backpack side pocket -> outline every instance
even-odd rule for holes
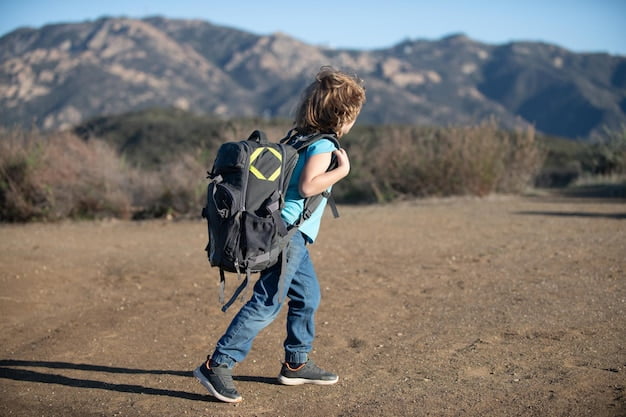
[[[273,217],[261,217],[249,212],[243,212],[242,224],[243,230],[241,246],[247,262],[247,267],[252,271],[261,271],[273,265],[277,261],[271,257],[271,251],[276,235],[276,227]]]
[[[237,269],[242,258],[239,241],[241,210],[240,204],[241,198],[239,191],[230,187],[226,184],[218,183],[209,183],[207,199],[207,217],[209,225],[209,242],[207,249],[209,260],[212,266],[218,266],[230,272],[238,272]]]

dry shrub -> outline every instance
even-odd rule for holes
[[[357,169],[370,171],[363,177],[369,180],[371,189],[376,201],[388,201],[405,196],[416,197],[462,195],[472,195],[483,196],[494,192],[519,193],[531,182],[541,166],[542,156],[535,139],[534,131],[530,129],[518,132],[506,132],[499,130],[493,121],[470,127],[431,128],[389,127],[380,131],[378,140],[370,141],[367,151],[357,152]]]
[[[130,213],[130,200],[128,196],[128,170],[124,165],[122,161],[111,147],[105,143],[97,140],[84,141],[69,133],[61,133],[51,137],[44,148],[41,170],[40,174],[49,188],[54,191],[52,195],[52,218],[72,217],[77,218],[112,217],[128,217]]]
[[[0,221],[26,221],[34,219],[49,220],[67,218],[133,217],[137,219],[184,215],[197,216],[205,198],[207,180],[204,175],[213,158],[202,149],[174,155],[156,169],[143,169],[129,164],[108,144],[96,139],[83,140],[69,133],[56,133],[45,135],[39,132],[5,131],[0,131]],[[495,122],[469,127],[433,128],[403,127],[373,127],[361,129],[342,142],[348,149],[351,162],[351,173],[334,191],[339,200],[346,202],[384,202],[406,197],[445,196],[466,194],[482,196],[493,192],[519,193],[533,180],[542,162],[542,154],[536,143],[534,131],[505,132],[497,129]],[[273,139],[281,136],[277,125],[269,132]]]
[[[190,154],[184,154],[177,158],[176,161],[165,164],[159,171],[145,171],[134,177],[132,189],[133,193],[133,203],[136,208],[133,218],[142,219],[175,216],[187,214],[199,214],[207,183],[203,174],[207,170],[199,159]]]
[[[130,213],[130,200],[128,196],[128,174],[122,162],[113,149],[104,143],[96,140],[86,142],[69,133],[55,133],[47,136],[39,132],[24,132],[12,130],[0,132],[0,152],[2,156],[0,160],[0,193],[2,202],[1,221],[25,221],[33,219],[46,219],[51,220],[64,218],[127,217]]]
[[[41,157],[40,141],[18,130],[0,130],[0,221],[26,221],[36,218],[43,217],[49,208],[47,193],[44,187],[37,180],[36,170]]]
[[[533,128],[528,128],[524,130],[504,133],[501,137],[502,145],[505,151],[503,157],[503,171],[500,176],[494,191],[505,193],[519,193],[524,191],[527,187],[533,183],[543,166],[546,156],[546,152],[539,144]]]
[[[185,214],[198,214],[207,184],[203,175],[207,168],[192,154],[181,155],[173,162],[165,164],[158,170],[145,170],[128,165],[110,145],[97,139],[83,140],[70,133],[55,133],[48,135],[36,131],[0,130],[0,221],[56,220],[66,218],[101,218],[106,217],[129,218],[151,218]]]

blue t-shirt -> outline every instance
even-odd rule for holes
[[[300,195],[299,188],[300,177],[306,163],[311,156],[318,154],[332,152],[336,149],[334,143],[326,139],[321,139],[308,147],[300,156],[292,174],[285,197],[285,205],[281,212],[282,218],[289,224],[293,224],[300,216],[303,210],[305,199]],[[324,209],[328,200],[324,198],[309,219],[305,220],[301,225],[299,229],[308,239],[310,243],[314,242],[318,234]]]

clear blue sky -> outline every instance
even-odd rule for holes
[[[343,48],[369,49],[390,46],[406,39],[438,39],[448,34],[462,32],[476,40],[492,44],[500,44],[515,40],[543,41],[556,44],[576,52],[604,52],[626,55],[626,0],[477,0],[473,1],[435,0],[363,0],[359,1],[323,0],[302,1],[294,0],[225,0],[220,1],[180,0],[161,1],[127,0],[0,0],[0,36],[22,26],[39,27],[49,23],[76,22],[95,19],[103,15],[132,17],[137,18],[154,15],[176,18],[189,18],[205,20],[215,24],[238,28],[257,34],[284,33],[311,44]]]

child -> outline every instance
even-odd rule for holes
[[[326,199],[304,223],[290,241],[287,251],[287,262],[284,280],[288,299],[287,336],[284,342],[285,361],[278,377],[279,382],[286,385],[298,385],[307,383],[329,385],[338,382],[338,376],[317,367],[309,357],[314,337],[314,316],[320,301],[320,287],[306,245],[314,242],[318,232]],[[233,319],[225,334],[220,338],[212,355],[194,371],[194,376],[219,400],[227,402],[240,402],[242,398],[235,388],[232,377],[232,367],[246,357],[257,334],[277,316],[282,306],[277,300],[285,299],[284,294],[277,298],[280,263],[262,272],[254,287],[252,297],[241,309]],[[315,80],[305,91],[296,114],[295,129],[297,135],[309,135],[319,133],[333,133],[339,138],[348,133],[355,122],[365,100],[365,91],[360,80],[329,67],[322,67]],[[302,212],[304,198],[321,193],[349,174],[350,165],[345,149],[336,150],[331,141],[322,139],[310,146],[300,157],[292,175],[285,198],[285,206],[281,213],[286,223],[293,224]],[[337,160],[337,168],[327,171],[333,154]]]

